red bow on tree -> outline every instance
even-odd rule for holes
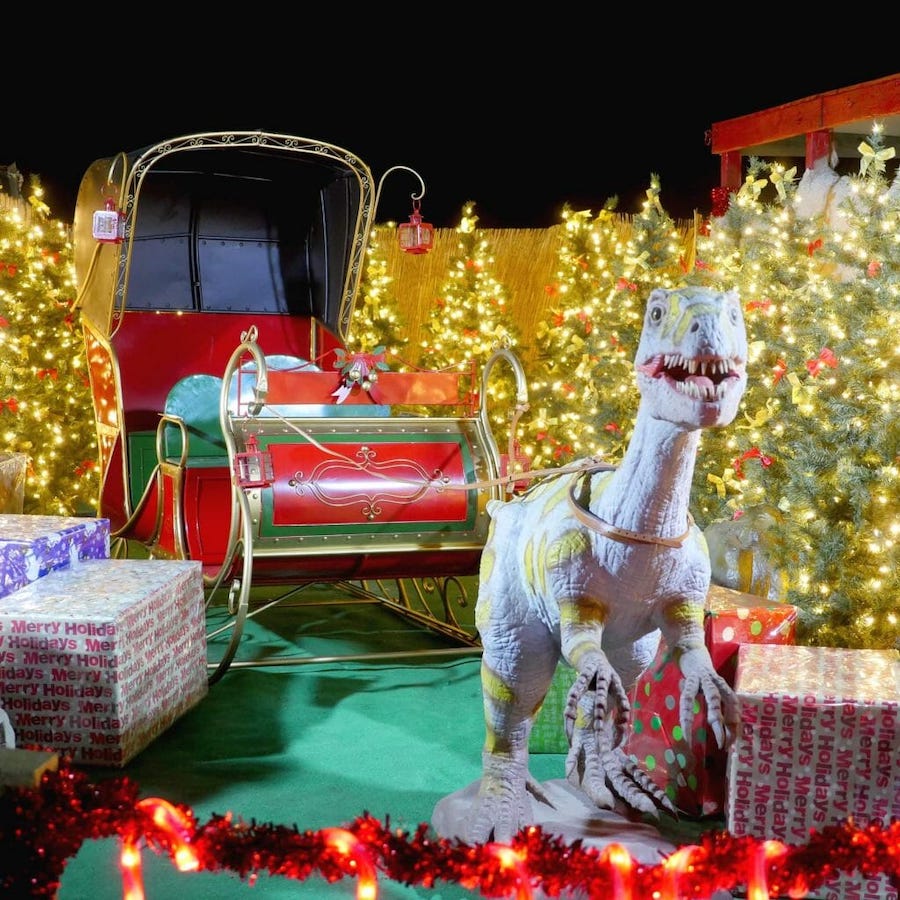
[[[838,361],[834,353],[828,348],[824,346],[817,357],[806,361],[806,366],[809,373],[812,377],[816,377],[821,371],[824,365],[833,369],[837,367]]]
[[[37,375],[38,379],[42,380],[48,377],[55,381],[58,379],[58,370],[55,368],[46,368],[38,370]]]
[[[731,464],[737,480],[744,480],[746,477],[743,470],[743,463],[750,459],[758,458],[763,468],[768,468],[772,462],[772,458],[765,455],[755,446],[744,453]]]

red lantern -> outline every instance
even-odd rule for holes
[[[434,230],[431,224],[423,221],[420,212],[420,200],[413,199],[413,212],[410,216],[410,222],[399,224],[398,233],[399,245],[404,252],[414,254],[423,254],[428,252],[433,248]]]
[[[271,454],[260,449],[255,435],[251,434],[247,439],[245,452],[235,454],[234,463],[234,473],[241,488],[269,487],[274,482],[274,473]]]

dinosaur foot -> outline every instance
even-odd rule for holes
[[[519,830],[533,823],[531,797],[553,809],[552,803],[540,783],[535,780],[528,771],[526,763],[485,753],[483,772],[477,795],[465,825],[465,840],[477,843],[495,842],[509,843]]]
[[[636,811],[658,817],[661,808],[677,818],[677,811],[670,799],[649,775],[619,746],[613,746],[612,733],[615,727],[611,722],[597,732],[589,728],[575,730],[572,743],[566,759],[566,780],[579,789],[600,809],[615,809],[617,798]]]

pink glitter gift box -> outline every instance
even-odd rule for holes
[[[66,568],[86,559],[101,559],[109,557],[110,541],[109,523],[107,519],[52,516],[39,516],[8,514],[0,514],[0,598],[56,570]]]
[[[729,752],[726,827],[735,836],[746,835],[794,844],[807,842],[810,830],[840,823],[851,817],[859,827],[878,819],[883,824],[900,815],[900,655],[897,650],[868,650],[780,645],[741,645],[735,687],[742,703],[742,721],[737,741]],[[809,897],[837,900],[860,899],[896,900],[897,894],[883,875],[871,879],[855,873],[838,876]]]
[[[76,567],[58,570],[0,599],[0,703],[11,718],[17,746],[53,750],[72,759],[75,764],[123,766],[208,692],[204,594],[199,561],[105,559],[84,561]]]

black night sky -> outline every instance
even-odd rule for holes
[[[638,213],[652,172],[660,177],[663,205],[676,220],[710,208],[710,190],[718,184],[719,162],[704,140],[713,123],[896,73],[899,56],[895,45],[882,53],[866,42],[840,54],[819,45],[804,60],[792,59],[788,35],[777,48],[768,37],[764,47],[713,29],[707,45],[694,33],[688,51],[673,44],[607,48],[608,35],[593,42],[576,21],[547,30],[535,26],[525,42],[499,28],[502,39],[479,30],[468,35],[445,7],[437,18],[454,18],[417,34],[418,24],[408,22],[389,47],[380,38],[353,48],[334,30],[271,22],[263,44],[258,20],[248,27],[242,17],[229,24],[226,43],[206,35],[200,48],[173,26],[157,23],[154,33],[108,41],[98,33],[68,43],[61,32],[52,48],[35,45],[32,63],[40,56],[49,87],[37,88],[22,77],[0,133],[0,163],[40,177],[52,217],[71,222],[81,177],[92,162],[194,132],[259,129],[326,141],[351,151],[368,164],[376,181],[390,166],[412,166],[426,181],[421,214],[437,227],[456,227],[464,204],[473,200],[480,227],[547,227],[560,223],[563,204],[596,212],[614,195],[619,213]],[[406,220],[417,181],[401,171],[387,178],[375,221]],[[115,15],[99,32],[116,32]],[[16,80],[7,72],[7,91]]]

